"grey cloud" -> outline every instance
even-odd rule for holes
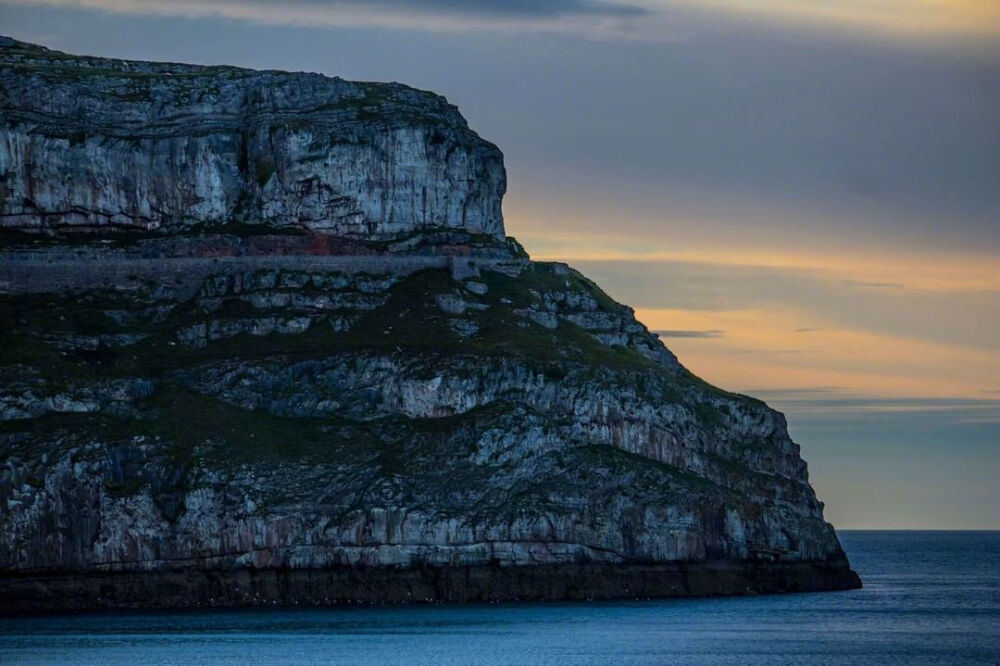
[[[640,16],[650,12],[641,6],[605,0],[285,0],[279,3],[272,0],[211,0],[207,3],[200,0],[182,0],[133,6],[106,0],[96,5],[106,9],[140,12],[144,9],[154,8],[159,12],[181,11],[185,6],[213,4],[219,7],[265,9],[269,10],[304,9],[326,11],[334,11],[341,9],[378,11],[383,10],[392,10],[404,13],[425,13],[458,16],[547,18],[578,15],[607,16]],[[29,4],[47,4],[54,0],[22,0]]]
[[[763,400],[780,410],[794,415],[799,423],[807,422],[832,424],[849,420],[863,421],[875,424],[899,423],[901,419],[912,425],[920,423],[985,424],[1000,422],[1000,400],[989,399],[918,397],[906,398],[891,398],[850,393],[836,387],[807,387],[788,389],[741,389],[740,392]]]
[[[294,0],[294,2],[318,6],[335,6],[340,5],[373,8],[396,8],[410,10],[422,10],[446,13],[509,16],[546,17],[578,15],[632,16],[645,14],[648,10],[638,6],[598,0],[331,0]],[[244,2],[255,2],[267,4],[264,0],[236,0]]]
[[[762,399],[804,399],[820,397],[825,397],[843,392],[843,387],[833,386],[816,386],[814,387],[804,387],[789,389],[746,389],[747,394],[756,396]]]
[[[720,353],[733,354],[762,355],[783,355],[806,354],[819,353],[819,350],[813,349],[733,349],[725,350]]]
[[[719,338],[724,336],[724,331],[715,329],[709,330],[656,330],[652,332],[663,338],[695,338],[700,339]]]
[[[874,413],[884,413],[915,412],[939,414],[993,416],[1000,418],[1000,401],[986,399],[918,397],[910,398],[890,398],[862,395],[849,395],[832,387],[828,390],[821,388],[813,388],[778,390],[747,390],[746,393],[777,402],[788,408],[795,408],[800,411],[807,409],[821,412],[840,411]]]
[[[200,21],[234,21],[246,26],[279,29],[292,27],[299,30],[327,29],[370,30],[393,30],[395,41],[408,32],[410,36],[430,33],[454,35],[497,33],[505,35],[563,34],[599,40],[668,40],[667,29],[645,30],[652,16],[659,13],[627,0],[281,0],[98,0],[0,0],[0,10],[9,15],[6,7],[31,11],[46,8],[69,13],[83,9],[122,18],[193,19]],[[471,49],[463,47],[458,55],[451,53],[446,60],[463,65],[446,68],[463,71]],[[318,50],[314,49],[308,63],[290,68],[315,68],[318,53],[336,50],[324,42]],[[275,68],[274,56],[281,48],[271,43],[270,48],[260,51],[272,57],[260,64],[266,68]],[[391,47],[382,55],[364,54],[367,60],[389,62],[393,56]],[[362,41],[362,47],[377,43],[381,52],[388,40],[377,38]],[[396,80],[403,66],[397,60],[391,78]],[[213,42],[219,39],[218,31],[212,38]],[[196,60],[185,54],[183,60]],[[30,31],[37,32],[37,21]],[[166,59],[178,59],[173,53]],[[344,70],[331,73],[344,75]]]
[[[905,285],[901,283],[889,282],[878,282],[851,280],[845,280],[844,284],[855,287],[884,289],[901,289],[905,288]]]

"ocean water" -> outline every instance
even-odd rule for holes
[[[858,591],[744,598],[586,603],[489,604],[351,608],[80,615],[0,620],[0,664],[272,664],[634,664],[751,665],[762,664],[854,665],[885,664],[926,665],[1000,664],[1000,532],[843,532],[840,539],[866,586]]]

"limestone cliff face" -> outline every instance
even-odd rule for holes
[[[315,76],[82,59],[8,42],[4,49],[1,205],[7,230],[0,260],[0,316],[8,327],[0,355],[0,606],[11,610],[393,600],[626,597],[838,589],[859,585],[808,481],[807,470],[782,416],[753,398],[724,392],[697,379],[622,305],[566,265],[530,262],[504,234],[499,209],[504,173],[499,153],[469,131],[454,110],[437,97],[396,86],[379,87],[383,106],[319,109],[317,100],[349,100],[365,86]],[[151,94],[112,110],[84,95],[117,91],[140,72]],[[80,141],[54,135],[62,126],[89,128]],[[360,218],[345,217],[332,202],[348,199]],[[259,158],[276,165],[266,180],[252,166]],[[301,137],[345,137],[356,140],[306,144]],[[136,233],[154,219],[157,234]]]
[[[188,227],[253,222],[343,236],[383,237],[425,227],[444,227],[497,236],[503,233],[500,203],[506,186],[501,151],[472,132],[456,109],[440,96],[396,84],[356,83],[314,74],[252,71],[234,68],[136,62],[71,56],[3,38],[0,47],[0,223],[4,228],[34,230],[152,230],[175,233]]]

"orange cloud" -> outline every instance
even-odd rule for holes
[[[664,241],[654,238],[623,239],[620,235],[543,231],[544,223],[526,225],[523,221],[516,226],[528,227],[515,234],[535,260],[568,261],[608,261],[685,262],[731,266],[753,266],[825,272],[857,287],[904,286],[908,289],[943,291],[1000,290],[1000,267],[994,255],[897,249],[893,251],[877,248],[844,250],[818,242],[812,250],[799,247],[777,247],[766,239],[757,247],[722,239],[674,239],[679,248],[663,249]]]
[[[765,310],[701,311],[640,309],[636,313],[638,318],[651,329],[724,330],[726,335],[714,338],[672,338],[665,341],[687,367],[706,380],[731,390],[784,389],[832,386],[855,393],[901,397],[927,396],[982,399],[984,387],[991,387],[1000,375],[1000,356],[985,350],[970,349],[863,331],[838,329],[832,321],[817,320],[817,314],[775,308]]]
[[[703,8],[711,8],[752,18],[764,18],[792,23],[802,23],[828,25],[832,23],[863,30],[906,35],[957,35],[964,34],[994,36],[1000,34],[1000,3],[992,0],[848,0],[834,2],[821,0],[756,0],[749,2],[737,0],[661,0],[655,4],[664,8],[681,4]]]

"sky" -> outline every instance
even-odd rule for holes
[[[786,414],[829,520],[839,528],[1000,529],[1000,131],[1000,2],[991,0],[176,0],[0,0],[0,33],[73,53],[320,72],[352,79],[398,81],[443,94],[460,108],[474,129],[503,149],[510,181],[504,207],[507,229],[537,259],[567,261],[636,311],[693,372],[716,385],[762,398]]]

